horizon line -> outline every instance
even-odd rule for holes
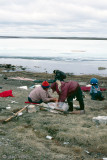
[[[32,36],[0,36],[1,40],[3,37],[4,39],[7,38],[20,38],[25,39],[23,38],[27,39],[25,38],[34,39],[75,39],[79,40],[77,39],[84,40],[107,40],[107,38],[101,37],[63,37],[57,36],[59,37],[55,37],[51,36],[51,37],[46,36],[48,37],[42,36],[44,37]]]

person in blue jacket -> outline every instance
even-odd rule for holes
[[[91,99],[94,100],[104,100],[104,97],[102,95],[102,91],[101,93],[100,88],[98,84],[98,79],[94,78],[93,77],[90,81],[91,86],[92,84],[90,91]]]

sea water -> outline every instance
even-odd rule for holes
[[[107,68],[107,40],[89,40],[59,39],[49,39],[19,38],[9,38],[5,39],[1,38],[0,41],[0,63],[3,64],[7,64],[20,65],[26,67],[28,71],[39,72],[45,72],[52,73],[54,69],[58,69],[63,71],[67,73],[72,73],[77,75],[84,74],[90,74],[107,75],[107,69],[103,70],[98,70],[98,67],[103,67]]]

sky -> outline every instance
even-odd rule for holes
[[[107,38],[107,0],[0,0],[0,36],[25,36],[56,37],[102,37]]]

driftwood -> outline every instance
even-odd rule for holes
[[[27,109],[28,105],[26,106],[17,112],[16,113],[5,120],[4,121],[4,122],[8,122],[9,121],[16,116],[21,112],[26,109]]]

